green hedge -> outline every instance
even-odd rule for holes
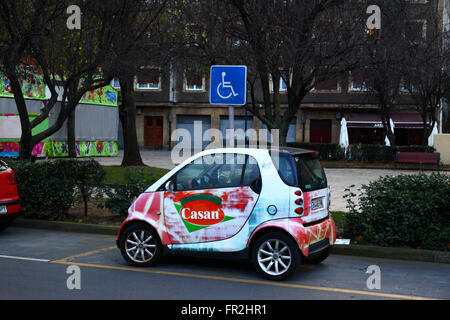
[[[356,240],[361,240],[374,244],[384,246],[406,246],[420,248],[443,250],[449,250],[450,238],[450,176],[434,173],[430,175],[423,174],[391,176],[387,176],[362,187],[359,196],[347,188],[345,198],[347,198],[349,212],[346,216],[344,231],[344,236]]]
[[[158,179],[153,175],[149,175],[143,168],[128,168],[124,172],[121,180],[126,183],[117,183],[103,186],[102,190],[106,197],[104,204],[99,204],[98,207],[102,208],[106,207],[111,213],[118,214],[126,217],[128,213],[128,209],[134,200]]]
[[[339,144],[327,144],[305,143],[290,143],[288,146],[318,151],[321,160],[336,161],[344,160],[344,159],[352,161],[379,162],[393,162],[395,159],[396,152],[435,152],[434,147],[422,146],[403,146],[391,147],[380,145],[371,145],[361,144],[349,146],[347,153],[347,155]]]
[[[102,185],[104,178],[104,172],[102,167],[98,163],[93,160],[84,161],[72,160],[55,160],[32,163],[20,161],[8,161],[14,171],[17,179],[19,195],[22,201],[22,205],[26,209],[25,214],[28,217],[58,220],[64,220],[68,210],[79,198],[86,203],[90,198],[96,187]]]

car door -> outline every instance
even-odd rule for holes
[[[205,156],[194,161],[187,165],[171,178],[175,187],[174,191],[165,191],[164,202],[165,223],[172,244],[183,244],[216,241],[229,238],[238,233],[248,219],[258,199],[258,183],[256,178],[251,181],[246,177],[244,169],[248,160],[248,156],[237,154],[216,154],[212,157]],[[256,177],[260,177],[258,172]]]

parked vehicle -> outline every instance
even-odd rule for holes
[[[5,162],[0,160],[0,231],[6,229],[11,221],[18,215],[21,209],[21,202],[19,196],[15,177],[14,172]]]
[[[301,262],[318,263],[327,258],[336,239],[335,224],[329,212],[330,194],[325,173],[319,161],[317,152],[292,148],[280,148],[274,152],[262,149],[217,149],[200,152],[176,167],[155,183],[136,199],[129,209],[129,215],[120,228],[117,243],[125,260],[132,266],[155,266],[164,252],[187,252],[227,253],[251,259],[255,267],[263,277],[273,280],[282,280],[290,276]]]

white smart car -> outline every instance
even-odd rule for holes
[[[126,261],[133,266],[154,266],[165,252],[188,251],[233,254],[251,259],[259,273],[266,278],[274,280],[286,279],[302,261],[318,264],[327,257],[336,239],[335,225],[329,211],[330,195],[325,174],[316,151],[291,148],[279,148],[275,150],[243,148],[207,150],[199,153],[180,164],[147,189],[129,208],[129,215],[120,228],[117,243]]]

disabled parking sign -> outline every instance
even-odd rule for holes
[[[237,105],[241,106],[247,103],[247,66],[221,65],[217,65],[215,66],[211,66],[210,75],[210,104],[225,105]]]

